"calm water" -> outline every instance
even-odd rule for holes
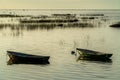
[[[77,10],[68,10],[62,12],[67,13],[77,13],[75,14],[84,13],[103,13],[109,16],[109,21],[105,22],[98,26],[100,27],[88,28],[77,28],[79,27],[74,28],[70,27],[64,28],[45,29],[47,28],[39,29],[13,29],[9,26],[5,27],[0,27],[0,80],[52,80],[119,80],[120,76],[120,43],[120,38],[119,33],[120,35],[120,29],[118,28],[112,28],[108,25],[116,21],[120,21],[120,12],[118,9],[117,11],[111,10],[104,11],[104,10],[93,10],[88,11],[84,10],[81,11]],[[6,54],[6,50],[11,50],[23,52],[40,55],[47,55],[51,56],[50,60],[50,64],[46,65],[36,65],[28,64],[30,65],[23,64],[15,65],[7,65],[8,57]],[[77,58],[73,55],[71,55],[71,51],[78,47],[90,49],[91,49],[100,51],[113,53],[112,59],[112,63],[97,62],[83,61],[77,61]],[[60,11],[49,11],[45,10],[41,11],[28,10],[30,11],[13,10],[13,12],[24,14],[26,13],[31,14],[32,11],[35,15],[44,13],[48,14],[49,13],[59,13]],[[7,10],[1,10],[1,13],[7,13]],[[9,11],[12,12],[12,10]]]

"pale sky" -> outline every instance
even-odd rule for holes
[[[120,9],[120,0],[0,0],[0,9]]]

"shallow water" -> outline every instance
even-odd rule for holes
[[[120,29],[118,28],[113,28],[109,27],[109,23],[113,23],[112,22],[108,22],[103,24],[99,27],[87,28],[70,27],[64,28],[44,29],[21,29],[23,30],[12,29],[9,27],[2,27],[0,30],[0,76],[0,80],[28,80],[26,79],[33,80],[81,80],[109,80],[119,80],[120,70],[120,65],[119,61],[120,61],[119,55],[120,51],[120,43],[119,45],[120,39],[119,35],[120,33]],[[23,64],[19,64],[7,65],[8,57],[6,54],[6,50],[11,50],[28,53],[32,54],[43,55],[49,55],[50,57],[50,64],[46,65],[41,65]],[[89,61],[77,61],[77,58],[73,55],[71,55],[71,51],[78,47],[95,50],[104,52],[113,53],[112,59],[112,63]],[[111,13],[110,12],[102,11],[105,13],[110,14],[114,13],[116,12],[111,11]],[[115,20],[109,20],[112,21],[116,21],[115,14],[113,16]],[[119,14],[118,10],[116,13],[117,13]],[[120,19],[119,17],[117,21]],[[77,13],[79,12],[78,10]]]

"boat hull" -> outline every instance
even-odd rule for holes
[[[85,49],[77,48],[78,52],[79,50],[81,54],[80,53],[79,59],[82,60],[87,60],[100,61],[110,61],[111,59],[109,58],[113,55],[112,54],[100,52],[96,51],[90,50]]]
[[[31,55],[18,52],[8,51],[7,50],[7,54],[10,58],[10,60],[8,62],[15,64],[49,64],[49,61],[48,61],[50,57],[51,56],[43,56]]]

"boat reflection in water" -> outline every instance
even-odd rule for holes
[[[49,64],[49,61],[48,61],[50,57],[51,56],[42,56],[27,54],[18,52],[8,51],[7,50],[7,55],[8,55],[10,59],[9,60],[7,63],[8,65],[17,64],[45,64],[43,65],[48,64]]]
[[[98,63],[96,62],[108,63],[112,63],[112,59],[99,60],[89,59],[85,59],[80,57],[82,56],[78,56],[76,60],[77,62],[80,61],[90,61],[94,62]]]

